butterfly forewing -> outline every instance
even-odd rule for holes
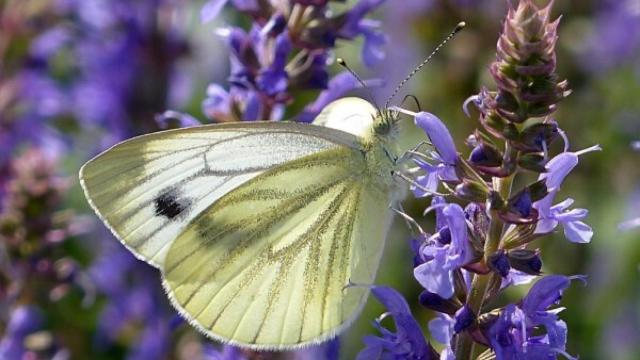
[[[291,160],[338,146],[356,146],[357,139],[349,134],[316,126],[291,123],[245,123],[205,126],[167,131],[142,136],[123,142],[104,152],[83,166],[80,172],[81,183],[93,208],[116,236],[138,256],[156,266],[161,267],[170,244],[195,217],[223,195],[268,169]]]
[[[165,285],[174,303],[196,326],[213,337],[257,348],[289,348],[323,340],[332,336],[355,316],[366,300],[367,288],[350,284],[373,284],[389,221],[388,205],[391,197],[390,191],[380,191],[376,179],[371,179],[368,164],[360,149],[340,146],[291,161],[260,174],[221,198],[195,219],[170,247],[164,269]]]

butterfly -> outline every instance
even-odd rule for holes
[[[211,338],[255,349],[290,349],[331,339],[352,322],[365,304],[370,289],[355,284],[373,284],[392,218],[390,204],[402,197],[404,187],[394,175],[398,165],[397,113],[390,110],[379,111],[366,100],[350,97],[337,100],[325,107],[311,124],[287,122],[250,122],[215,124],[157,132],[130,139],[116,145],[86,163],[80,170],[80,181],[89,203],[110,230],[134,255],[159,269],[162,275],[164,288],[173,305],[189,323]]]

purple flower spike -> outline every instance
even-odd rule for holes
[[[435,206],[443,208],[441,217],[445,219],[446,225],[441,228],[428,240],[426,245],[421,250],[421,254],[425,261],[414,269],[414,275],[416,279],[425,289],[446,299],[450,298],[454,295],[453,271],[468,263],[473,255],[467,232],[467,226],[463,209],[457,204],[444,205],[438,201]],[[444,243],[439,240],[444,237],[448,239]]]
[[[384,315],[380,319],[376,320],[375,325],[382,334],[382,337],[370,336],[366,336],[363,340],[367,346],[358,354],[357,359],[363,360],[368,359],[378,359],[382,358],[387,359],[434,359],[435,352],[427,342],[422,333],[420,326],[411,313],[409,306],[403,296],[395,290],[389,287],[383,286],[375,286],[371,288],[372,293],[388,310],[388,315],[392,316],[395,324],[396,333],[394,333],[382,326],[381,321]]]

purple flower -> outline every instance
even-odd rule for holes
[[[568,210],[574,199],[570,198],[556,205],[552,205],[555,196],[558,192],[561,185],[564,179],[578,163],[578,156],[588,152],[601,150],[597,145],[578,152],[564,152],[557,155],[545,165],[547,172],[541,174],[539,180],[545,179],[546,186],[549,192],[544,198],[535,202],[533,206],[538,212],[538,222],[535,233],[548,233],[554,230],[558,224],[562,224],[565,235],[569,241],[577,243],[589,243],[593,234],[592,228],[580,220],[585,218],[588,214],[588,210],[584,209],[578,209]]]
[[[452,347],[454,336],[473,324],[475,317],[467,305],[465,305],[456,312],[454,316],[446,315],[448,314],[439,313],[436,318],[430,321],[428,325],[430,333],[436,341],[445,345],[445,347],[440,354],[440,360],[455,360],[455,355]]]
[[[429,156],[415,157],[414,161],[425,174],[417,176],[415,182],[417,182],[410,187],[416,197],[422,197],[433,195],[437,190],[440,181],[458,181],[455,169],[458,159],[458,154],[451,135],[444,123],[431,113],[423,112],[416,113],[400,108],[395,109],[409,115],[414,116],[416,125],[420,127],[428,136],[435,150]]]
[[[472,258],[473,254],[467,233],[467,226],[463,209],[457,204],[445,204],[440,197],[434,197],[432,208],[441,209],[436,215],[439,223],[438,232],[429,238],[419,251],[425,262],[414,268],[414,275],[418,282],[427,290],[444,298],[450,298],[454,294],[453,272],[469,262]]]
[[[22,359],[25,351],[24,344],[24,340],[26,336],[40,329],[43,323],[43,317],[39,310],[32,306],[22,306],[12,309],[10,318],[5,332],[0,344],[0,359]]]
[[[589,71],[602,72],[637,59],[640,52],[640,7],[636,0],[605,0],[598,2],[597,16],[595,20],[589,36],[586,38],[584,53],[578,58]]]
[[[381,333],[383,337],[369,336],[365,336],[363,340],[366,346],[358,355],[357,359],[365,360],[366,359],[435,359],[435,352],[424,338],[420,326],[411,313],[409,306],[403,296],[394,289],[384,286],[373,286],[371,289],[372,293],[386,308],[388,312],[375,321],[374,325]],[[382,326],[381,322],[387,315],[393,318],[395,326],[395,333]]]
[[[541,279],[532,286],[528,293],[518,305],[510,304],[503,309],[495,322],[486,333],[497,359],[555,359],[559,353],[572,360],[573,358],[565,352],[567,337],[567,328],[565,322],[559,319],[557,310],[549,310],[549,307],[558,303],[564,290],[568,287],[572,278],[583,279],[583,277],[569,277],[557,275],[550,275]],[[538,333],[544,328],[544,334]]]

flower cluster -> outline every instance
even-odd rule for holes
[[[0,196],[0,323],[9,325],[1,327],[0,358],[65,358],[84,350],[77,348],[95,342],[95,352],[128,352],[129,358],[158,358],[167,351],[169,330],[177,315],[165,299],[156,274],[147,265],[138,261],[106,231],[96,232],[92,221],[69,210],[69,194],[77,191],[70,177],[61,176],[62,170],[80,155],[89,156],[122,139],[157,128],[152,115],[181,96],[167,91],[169,81],[177,76],[176,60],[186,54],[186,42],[168,14],[178,12],[178,1],[139,1],[66,0],[41,2],[36,6],[22,2],[7,2],[0,5],[1,42],[0,59]],[[98,316],[99,331],[87,331],[84,321]],[[84,337],[70,341],[67,334],[76,332]],[[70,318],[60,325],[51,319]],[[135,338],[134,344],[123,343],[126,338]]]
[[[566,353],[567,327],[558,317],[559,309],[550,309],[568,286],[572,277],[549,275],[540,278],[520,302],[497,308],[487,308],[507,287],[530,282],[542,274],[541,252],[533,242],[561,226],[567,239],[574,243],[589,243],[594,233],[584,221],[588,213],[586,209],[572,208],[573,198],[555,203],[563,181],[579,162],[580,155],[601,149],[597,146],[572,153],[566,135],[552,116],[559,101],[569,95],[568,83],[557,76],[555,47],[559,21],[551,19],[552,2],[541,8],[533,0],[520,0],[517,6],[510,7],[497,46],[497,60],[489,67],[498,90],[483,89],[463,104],[464,112],[470,117],[468,105],[473,103],[479,111],[479,128],[465,140],[470,150],[467,158],[460,153],[444,123],[432,114],[425,112],[416,113],[398,108],[400,112],[411,115],[430,140],[431,150],[424,152],[419,149],[410,153],[415,166],[410,172],[418,175],[411,185],[416,198],[433,197],[427,212],[435,212],[436,226],[432,234],[419,230],[415,240],[414,277],[425,289],[419,298],[422,305],[439,313],[428,325],[433,338],[444,345],[440,359],[468,359],[480,347],[486,349],[486,356],[501,359],[554,359],[559,354],[572,358]],[[366,349],[361,353],[384,352],[397,359],[405,358],[398,353],[419,348],[421,358],[434,358],[431,347],[414,339],[422,334],[409,325],[409,311],[398,311],[390,301],[395,295],[378,295],[396,321],[396,334],[380,328],[384,338],[374,341],[365,337]],[[562,150],[553,157],[555,142],[563,142]]]
[[[226,3],[230,3],[234,9],[251,18],[251,28],[228,27],[217,30],[217,34],[225,40],[231,52],[231,73],[228,79],[230,86],[228,90],[217,84],[211,84],[207,90],[207,97],[202,105],[204,113],[211,119],[217,121],[264,120],[279,120],[284,116],[285,106],[293,102],[292,94],[307,90],[326,90],[315,103],[308,105],[305,111],[298,116],[302,120],[310,120],[329,102],[355,87],[357,83],[349,73],[341,73],[331,80],[327,70],[332,58],[331,50],[339,40],[352,40],[361,35],[364,39],[362,58],[366,65],[376,64],[385,56],[382,47],[387,39],[378,29],[378,22],[364,17],[382,4],[385,0],[361,0],[349,10],[335,15],[329,7],[330,1],[269,1],[209,0],[201,12],[203,22],[216,17]]]

